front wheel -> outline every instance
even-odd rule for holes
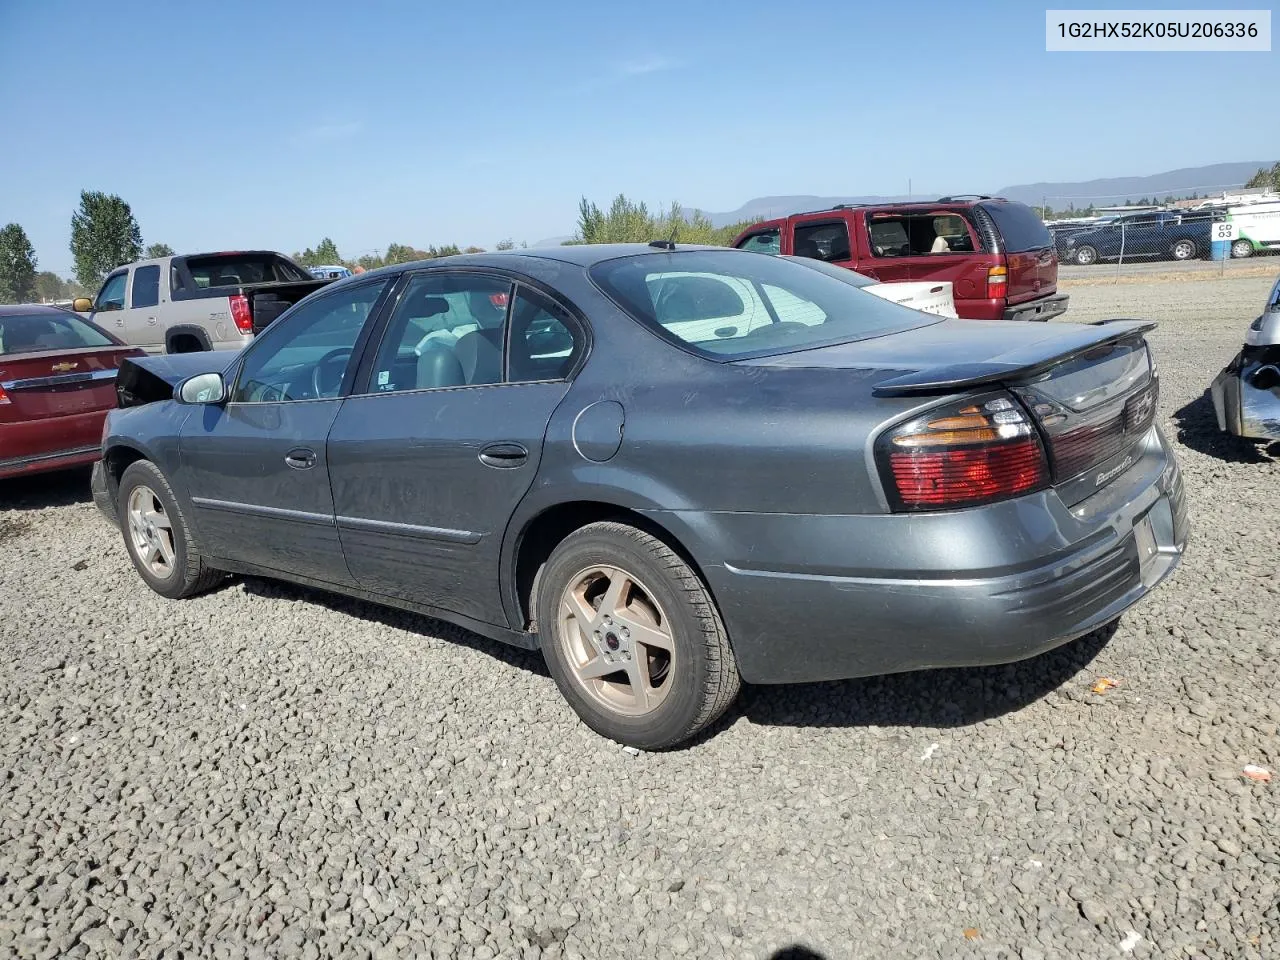
[[[1238,239],[1232,243],[1231,250],[1231,254],[1233,258],[1246,258],[1250,256],[1255,252],[1252,243],[1246,239]]]
[[[1191,240],[1182,240],[1175,243],[1172,249],[1172,255],[1175,260],[1184,261],[1191,259],[1196,255],[1196,246]]]
[[[1096,249],[1090,246],[1086,245],[1077,248],[1074,255],[1075,262],[1079,265],[1085,266],[1095,264],[1099,258]]]
[[[184,598],[209,589],[226,575],[207,567],[194,542],[169,484],[158,468],[151,461],[141,460],[129,465],[122,475],[119,488],[118,515],[127,550],[136,570],[154,591],[170,599]]]
[[[735,659],[715,604],[698,575],[662,541],[639,529],[615,521],[589,524],[570,535],[554,550],[538,580],[536,607],[541,646],[546,663],[563,696],[591,729],[617,742],[644,749],[662,749],[686,740],[721,716],[741,687]]]

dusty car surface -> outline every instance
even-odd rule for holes
[[[1158,584],[1179,562],[1187,528],[1179,469],[1155,421],[1159,381],[1138,321],[1089,325],[945,320],[869,295],[854,275],[734,250],[656,245],[579,246],[456,257],[391,267],[334,283],[295,306],[240,353],[140,358],[123,377],[92,484],[98,505],[119,523],[137,571],[156,592],[177,599],[214,586],[228,571],[278,577],[431,614],[524,648],[540,648],[563,695],[592,729],[624,743],[652,749],[684,741],[718,717],[744,682],[814,681],[941,666],[998,663],[1028,657],[1105,625]]]
[[[1220,429],[1244,438],[1263,440],[1280,440],[1280,278],[1278,278],[1263,306],[1262,312],[1248,327],[1241,352],[1220,372],[1211,385],[1211,393]]]

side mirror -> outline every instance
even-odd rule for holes
[[[91,299],[86,297],[78,297],[73,300],[72,307],[73,311],[83,313],[92,311],[93,303]]]
[[[221,373],[214,372],[195,375],[181,382],[173,398],[182,404],[219,404],[225,399],[226,387]]]

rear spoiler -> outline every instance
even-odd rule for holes
[[[872,389],[880,396],[905,396],[937,392],[947,392],[1003,382],[1012,379],[1028,379],[1071,357],[1095,347],[1139,336],[1156,328],[1157,323],[1137,320],[1115,319],[1080,325],[1048,346],[1036,344],[1016,348],[991,360],[974,363],[945,364],[927,368],[880,382]]]

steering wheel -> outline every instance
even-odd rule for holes
[[[348,362],[353,351],[351,347],[340,347],[330,351],[324,355],[313,369],[312,378],[313,396],[317,398],[323,398],[335,395],[341,389],[342,379]],[[336,382],[329,384],[325,383],[326,378],[332,378],[332,374],[325,372],[330,368],[336,368]]]

